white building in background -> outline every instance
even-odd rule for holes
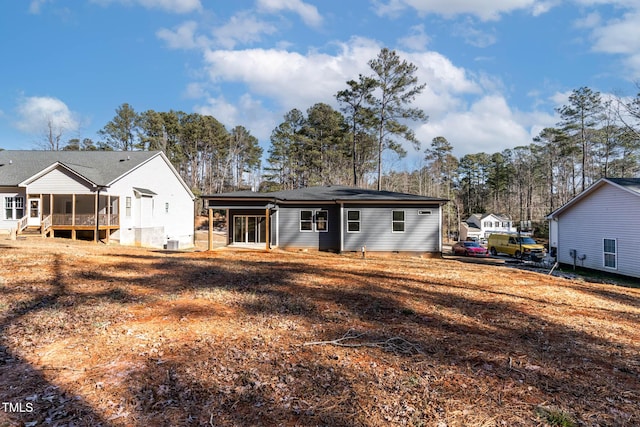
[[[511,218],[505,215],[489,213],[490,214],[472,214],[465,222],[461,224],[460,236],[460,240],[467,240],[467,238],[480,239],[486,239],[491,233],[514,233],[518,231]]]
[[[129,152],[103,151],[10,151],[0,151],[0,230],[17,233],[36,232],[46,236],[78,238],[118,242],[122,244],[162,248],[168,245],[177,248],[192,247],[194,242],[194,195],[162,152],[135,151]]]

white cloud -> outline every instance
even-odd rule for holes
[[[559,107],[560,107],[567,104],[572,93],[571,89],[570,91],[560,92],[555,92],[550,98],[554,106],[554,108]]]
[[[609,53],[634,54],[640,52],[640,10],[625,14],[621,19],[612,20],[594,29],[595,44],[592,48],[596,51]]]
[[[584,28],[591,29],[596,28],[601,25],[602,18],[599,12],[592,12],[574,22],[574,26],[577,28]]]
[[[270,135],[275,126],[282,121],[282,115],[264,107],[261,101],[248,94],[244,94],[235,102],[228,101],[224,96],[217,97],[208,97],[203,105],[197,105],[193,110],[200,114],[211,115],[224,124],[227,129],[231,129],[238,125],[246,127],[256,137],[262,142],[263,148],[267,149],[266,145],[269,140]]]
[[[165,41],[168,47],[172,49],[182,49],[209,48],[214,46],[226,49],[233,49],[238,44],[248,45],[262,40],[262,35],[275,33],[279,30],[275,25],[258,19],[248,11],[244,11],[237,14],[230,18],[228,22],[223,25],[215,27],[210,30],[211,37],[198,34],[199,25],[194,21],[187,21],[172,29],[162,28],[156,32],[156,36],[160,39]]]
[[[213,29],[212,31],[218,46],[228,49],[234,48],[237,43],[248,44],[260,41],[263,34],[274,34],[278,29],[274,25],[258,19],[250,13],[245,11],[237,14],[231,18],[227,24]]]
[[[202,6],[200,0],[91,0],[92,2],[104,5],[107,5],[116,2],[129,5],[136,4],[149,9],[160,9],[168,12],[181,14],[186,13],[194,12],[202,10]]]
[[[500,152],[506,149],[521,145],[527,145],[532,143],[531,133],[527,128],[527,124],[522,122],[522,118],[512,112],[503,96],[495,95],[489,95],[481,98],[467,110],[458,110],[447,112],[444,116],[422,126],[418,129],[417,134],[423,141],[429,141],[438,136],[444,136],[453,146],[455,155],[460,156],[471,153],[485,152],[490,153]]]
[[[211,81],[239,82],[247,85],[253,93],[272,98],[285,108],[307,108],[316,102],[325,101],[342,88],[347,80],[358,77],[358,67],[364,73],[363,65],[377,53],[363,53],[364,48],[357,48],[336,56],[320,53],[310,53],[305,55],[298,53],[272,49],[223,50],[207,51],[205,57]]]
[[[421,14],[436,14],[448,17],[464,14],[474,15],[484,21],[498,20],[502,15],[510,13],[517,10],[529,10],[532,14],[536,16],[547,11],[559,1],[556,0],[552,1],[530,0],[497,0],[489,1],[467,0],[451,0],[447,1],[437,0],[388,0],[386,3],[382,1],[377,1],[377,12],[381,15],[395,15],[400,13],[409,8],[414,9]]]
[[[424,24],[422,24],[411,27],[409,30],[409,34],[406,36],[398,40],[399,45],[412,50],[425,50],[430,40],[428,36],[425,32]]]
[[[313,27],[318,27],[322,24],[323,20],[316,7],[299,0],[257,0],[257,5],[260,10],[271,12],[278,12],[284,10],[291,11],[299,15],[306,24]]]
[[[186,21],[173,30],[170,30],[163,28],[156,32],[156,36],[162,40],[164,40],[169,48],[174,49],[193,49],[199,47],[203,47],[207,45],[206,39],[202,38],[196,38],[196,32],[198,25],[195,21]]]
[[[18,106],[17,110],[19,118],[15,125],[19,130],[29,134],[39,134],[45,131],[48,127],[49,123],[56,129],[66,132],[74,132],[78,130],[80,126],[75,114],[69,109],[65,103],[58,99],[50,97],[28,97],[21,100]]]
[[[579,29],[591,30],[592,50],[600,53],[620,55],[624,66],[623,72],[629,80],[636,80],[640,78],[640,4],[635,0],[573,0],[578,3],[588,6],[609,5],[617,7],[620,13],[616,18],[608,19],[598,11],[591,12],[582,18],[575,21],[574,26]]]
[[[206,105],[199,107],[200,111],[207,111],[226,124],[245,124],[253,130],[258,125],[261,130],[252,132],[263,141],[281,121],[284,113],[294,108],[305,110],[320,101],[338,107],[334,97],[335,93],[345,87],[348,80],[357,78],[358,74],[371,74],[366,62],[377,56],[381,49],[380,45],[370,40],[357,38],[340,46],[340,50],[334,55],[313,52],[305,54],[272,49],[249,49],[240,51],[222,50],[211,50],[204,53],[211,82],[216,84],[229,83],[238,83],[246,86],[246,90],[252,93],[254,102],[260,99],[270,103],[269,107],[246,103],[240,107],[234,107],[223,97],[209,98]],[[449,127],[456,128],[458,123],[444,120],[456,116],[477,117],[482,111],[477,108],[469,112],[465,96],[482,96],[484,92],[498,90],[501,86],[494,81],[481,76],[475,79],[463,69],[453,65],[450,60],[436,52],[399,52],[398,56],[416,65],[419,82],[428,84],[423,92],[415,101],[414,106],[421,108],[431,117],[430,123],[438,123],[446,125],[438,134],[445,134]],[[477,123],[488,121],[486,115],[476,118]],[[526,136],[526,132],[520,127],[518,134]],[[499,118],[491,118],[496,123]],[[501,134],[509,134],[504,129]],[[415,151],[407,147],[409,153]]]
[[[488,31],[481,30],[476,27],[472,19],[469,18],[453,26],[453,32],[455,35],[463,38],[467,44],[477,47],[485,48],[496,43],[497,39],[495,35]]]
[[[30,2],[29,9],[29,13],[34,14],[39,14],[41,11],[42,6],[50,0],[33,0]]]
[[[209,96],[205,84],[196,82],[192,82],[187,85],[187,87],[183,93],[183,96],[188,99],[200,99]]]

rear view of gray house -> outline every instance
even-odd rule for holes
[[[403,252],[427,254],[438,254],[442,252],[442,205],[448,201],[444,199],[409,194],[338,186],[327,186],[266,193],[248,192],[235,192],[202,197],[209,209],[226,210],[228,235],[227,243],[231,245],[265,245],[265,248],[300,249],[311,249],[340,252],[367,251],[396,253]]]

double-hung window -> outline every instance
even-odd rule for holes
[[[313,231],[313,211],[311,210],[304,210],[300,211],[300,231],[306,232],[305,231],[309,232]]]
[[[392,232],[395,233],[401,233],[405,232],[405,212],[403,211],[394,211],[396,210],[392,211]]]
[[[616,239],[609,239],[605,238],[603,241],[603,249],[604,267],[613,269],[617,269],[617,243]]]
[[[347,213],[347,233],[359,233],[361,229],[361,212],[358,210],[348,210]]]
[[[328,232],[328,211],[324,210],[300,210],[300,232]]]
[[[16,220],[21,219],[24,215],[24,198],[20,196],[16,196],[14,197],[5,197],[5,219],[10,220]]]

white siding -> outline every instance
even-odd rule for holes
[[[10,230],[16,228],[17,224],[17,220],[7,220],[5,213],[5,197],[14,197],[19,196],[24,198],[24,213],[26,216],[27,210],[27,200],[26,195],[23,189],[19,189],[14,187],[0,187],[0,230]]]
[[[91,185],[81,178],[73,174],[61,167],[57,167],[29,184],[27,187],[27,194],[92,194],[95,190]]]
[[[578,257],[587,256],[583,261],[577,260],[575,265],[598,270],[606,271],[640,278],[640,215],[640,198],[626,191],[609,184],[605,184],[560,215],[557,225],[558,239],[558,260],[562,263],[573,264],[573,259],[570,255],[570,250],[575,249]],[[604,268],[603,242],[604,238],[617,240],[617,261],[618,269]]]
[[[121,244],[135,244],[136,230],[140,236],[140,229],[144,229],[156,235],[164,228],[164,244],[168,240],[179,240],[180,247],[188,247],[193,245],[194,221],[194,203],[189,194],[161,156],[156,156],[148,162],[124,176],[112,185],[109,189],[109,194],[115,194],[119,195],[120,230],[114,238],[119,240]],[[133,189],[134,187],[148,189],[157,194],[153,198],[137,197]],[[131,197],[131,215],[127,217],[126,206],[126,197]],[[166,213],[166,203],[170,209]]]

